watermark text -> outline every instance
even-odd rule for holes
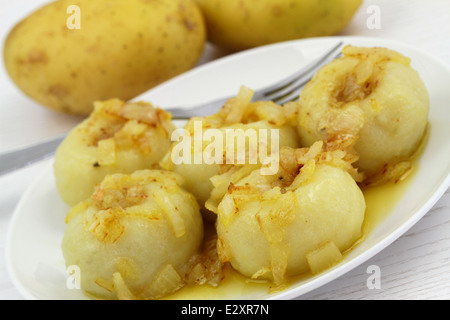
[[[262,175],[272,175],[277,173],[279,168],[279,129],[229,128],[224,130],[210,128],[203,130],[202,120],[194,121],[193,131],[193,135],[188,130],[180,128],[175,130],[172,134],[171,140],[178,143],[174,145],[171,154],[171,160],[175,165],[184,164],[255,164],[262,163],[261,172]]]

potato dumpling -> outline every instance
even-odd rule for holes
[[[171,121],[171,115],[160,109],[154,108],[151,104],[142,102],[128,103],[115,99],[102,102],[96,102],[94,112],[85,120],[72,130],[59,147],[55,155],[54,172],[56,183],[60,196],[68,205],[72,206],[88,198],[94,190],[96,184],[100,183],[107,174],[116,173],[131,173],[136,170],[155,168],[158,162],[170,148],[170,136],[175,127]]]
[[[283,107],[269,101],[250,102],[253,96],[253,91],[243,86],[236,97],[229,99],[222,109],[213,115],[204,117],[194,117],[189,120],[184,129],[191,145],[190,154],[186,160],[174,164],[173,157],[181,143],[185,143],[184,138],[174,143],[170,151],[159,164],[164,168],[176,172],[186,178],[186,189],[195,195],[201,207],[203,207],[213,188],[210,178],[218,174],[222,173],[239,164],[238,156],[240,153],[244,155],[241,160],[245,163],[250,163],[249,157],[251,148],[250,133],[257,133],[253,137],[266,144],[268,155],[272,149],[271,141],[272,137],[272,130],[278,134],[278,145],[283,146],[298,147],[298,135],[295,128],[296,106],[290,103]],[[222,163],[214,162],[203,157],[205,151],[213,145],[215,138],[205,137],[213,130],[218,130],[223,141],[221,151],[217,156],[221,159]],[[239,132],[248,134],[245,146],[239,148]],[[203,159],[196,163],[194,158],[196,154],[201,154]],[[200,149],[195,149],[195,139],[201,140]],[[260,132],[267,132],[267,140],[261,138]],[[235,137],[227,136],[227,131],[235,133]],[[195,133],[201,131],[201,136],[197,137]],[[232,147],[226,151],[228,142]],[[258,157],[257,162],[262,159]]]
[[[410,169],[408,162],[419,147],[427,127],[429,107],[429,97],[427,89],[419,74],[410,65],[410,59],[395,51],[385,48],[372,48],[348,46],[343,49],[344,56],[330,63],[321,69],[302,91],[299,102],[298,130],[303,146],[309,146],[317,140],[326,141],[329,148],[354,148],[360,159],[355,164],[366,176],[366,183],[377,180],[396,179]]]
[[[140,170],[129,175],[115,174],[106,176],[90,198],[73,207],[68,214],[66,220],[67,224],[62,243],[62,249],[66,265],[79,267],[81,287],[87,294],[104,299],[153,299],[162,297],[179,289],[184,285],[184,269],[189,260],[197,254],[203,239],[203,224],[198,205],[194,197],[182,188],[183,178],[176,173],[160,170]]]
[[[59,0],[48,3],[31,14],[13,28],[5,41],[4,52],[5,67],[13,82],[27,95],[45,107],[65,113],[87,115],[92,111],[94,101],[115,98],[128,101],[155,86],[195,66],[202,55],[206,40],[206,30],[202,14],[194,0]]]
[[[282,285],[286,277],[323,269],[322,265],[330,266],[360,238],[365,214],[365,200],[362,192],[354,180],[358,174],[351,164],[353,157],[342,150],[326,151],[321,140],[309,148],[294,149],[286,147],[280,150],[280,169],[276,175],[261,175],[259,170],[248,171],[245,167],[240,169],[242,178],[222,190],[222,194],[216,194],[219,201],[216,211],[217,215],[218,253],[222,262],[230,262],[235,269],[247,277],[273,281],[275,285]],[[226,172],[223,176],[213,177],[219,187],[230,178]]]

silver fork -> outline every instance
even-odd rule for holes
[[[253,101],[272,101],[281,105],[298,98],[302,89],[311,78],[321,67],[340,56],[343,42],[339,42],[314,60],[306,66],[300,69],[283,80],[257,91],[254,91]],[[45,159],[53,155],[59,145],[67,135],[64,134],[38,143],[34,145],[11,151],[0,154],[0,176],[32,164]],[[212,114],[218,111],[230,97],[225,97],[207,103],[190,107],[182,107],[165,108],[165,110],[171,113],[174,119],[187,119],[193,116],[204,116]]]
[[[254,92],[253,101],[273,101],[276,103],[281,105],[298,98],[302,89],[317,71],[323,66],[341,55],[341,50],[343,46],[343,42],[339,42],[310,63],[284,79],[276,83]],[[191,107],[182,107],[166,108],[165,110],[172,113],[173,119],[185,119],[190,118],[193,116],[206,116],[214,113],[218,111],[230,97],[225,97],[220,99],[219,99]]]

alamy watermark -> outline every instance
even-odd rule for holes
[[[171,140],[178,143],[172,148],[171,157],[172,162],[177,165],[182,164],[253,164],[262,163],[260,171],[261,175],[273,175],[277,173],[279,168],[279,129],[230,128],[224,129],[219,129],[209,128],[203,131],[203,124],[201,120],[194,121],[193,131],[193,135],[188,130],[180,128],[175,130],[172,134]],[[207,143],[206,147],[203,146]]]
[[[371,265],[367,267],[366,272],[366,273],[371,275],[367,278],[366,284],[368,289],[371,290],[377,290],[381,289],[381,270],[379,266],[375,265]]]
[[[81,289],[81,271],[79,266],[75,265],[71,265],[67,267],[66,271],[69,276],[66,280],[66,285],[67,289],[72,290],[78,289],[77,290]]]
[[[366,8],[366,12],[369,16],[366,21],[366,25],[368,29],[373,30],[377,30],[381,29],[381,10],[380,6],[376,5],[370,5]],[[67,18],[66,23],[67,28],[71,30],[81,29],[81,10],[79,6],[75,5],[68,6],[66,11],[70,16]]]
[[[71,30],[77,29],[81,29],[81,10],[79,6],[75,5],[70,5],[69,7],[68,5],[66,12],[71,15],[67,18],[66,23],[67,28]]]
[[[366,12],[369,16],[366,22],[366,25],[368,29],[373,30],[377,30],[381,29],[381,8],[377,5],[369,5],[366,10]]]

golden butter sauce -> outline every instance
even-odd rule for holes
[[[397,182],[390,182],[362,188],[366,203],[365,219],[362,228],[362,236],[350,249],[343,253],[343,257],[353,249],[359,245],[392,211],[406,192],[414,178],[419,166],[418,160],[428,139],[429,130],[427,130],[416,153],[412,158],[411,162],[412,168],[406,178]],[[264,296],[273,289],[272,284],[266,281],[255,281],[241,275],[230,267],[227,269],[225,279],[216,287],[206,285],[184,288],[174,294],[164,298],[165,299],[195,300],[208,299],[214,300],[225,299],[233,299],[250,295],[254,297],[259,295]],[[289,289],[289,287],[299,281],[312,276],[309,272],[301,275],[289,278],[284,289]]]
[[[164,298],[165,299],[195,300],[208,299],[216,300],[223,299],[233,299],[237,297],[244,297],[248,295],[254,296],[260,294],[263,296],[270,292],[272,288],[272,283],[265,281],[255,281],[241,275],[237,272],[228,268],[225,278],[218,287],[214,287],[207,285],[188,287],[182,289],[174,294]],[[387,217],[407,190],[415,174],[417,163],[413,163],[414,168],[405,180],[396,183],[392,182],[376,186],[364,188],[363,192],[366,202],[366,214],[364,223],[362,229],[362,238],[351,248],[354,248],[365,239],[365,238],[375,227]],[[285,289],[289,289],[289,286],[300,280],[312,275],[308,273],[289,279]],[[349,252],[349,249],[344,255]]]

